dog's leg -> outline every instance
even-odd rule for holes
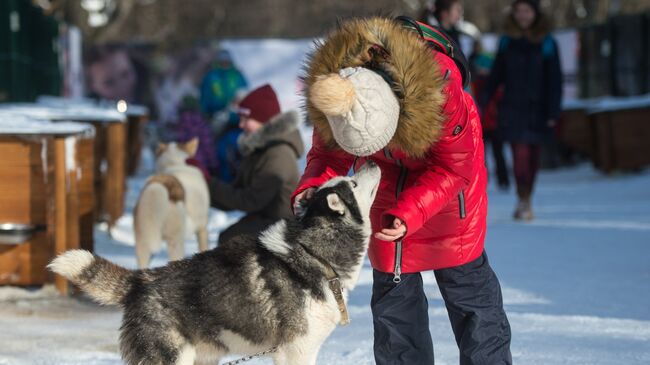
[[[179,354],[175,363],[175,365],[194,365],[194,363],[196,356],[196,351],[193,345],[184,345]]]
[[[120,338],[120,351],[125,364],[130,365],[193,365],[196,357],[196,348],[176,330],[171,327],[173,321],[172,317],[167,318],[167,314],[157,299],[152,297],[141,300],[137,300],[125,309]]]
[[[329,305],[323,302],[315,301],[307,305],[309,309],[307,313],[309,320],[309,329],[306,335],[295,339],[294,341],[281,347],[275,355],[274,360],[276,365],[315,365],[319,350],[322,345],[327,338],[336,327],[336,321],[335,321],[337,310],[334,304]]]
[[[176,261],[184,258],[184,245],[186,229],[187,227],[185,210],[182,204],[177,204],[173,209],[170,215],[171,218],[167,220],[167,240],[169,261]]]
[[[207,226],[203,226],[198,229],[197,234],[197,238],[199,245],[199,250],[202,251],[207,251],[208,249],[209,244],[208,237],[208,233]]]
[[[278,352],[273,356],[274,364],[277,365],[315,365],[320,344],[313,346],[315,344],[308,344],[298,340],[297,343],[287,345],[278,350]]]
[[[275,365],[315,365],[316,363],[318,353],[322,344],[331,330],[327,332],[327,329],[317,329],[310,329],[309,333],[305,336],[297,339],[290,343],[281,347],[273,357]]]
[[[168,240],[168,249],[169,261],[174,261],[182,259],[184,256],[184,235],[181,231],[181,233],[175,235]]]
[[[141,269],[147,268],[149,266],[151,258],[151,245],[146,242],[136,242],[136,255],[138,266]]]
[[[194,365],[217,365],[220,363],[220,359],[213,359],[215,360],[208,361],[196,360],[194,363]]]
[[[202,359],[196,359],[194,363],[194,365],[217,365],[220,363],[221,359],[222,358],[216,358],[208,360]]]
[[[218,365],[221,358],[227,355],[227,351],[220,347],[206,343],[199,342],[196,346],[196,357],[194,365]]]

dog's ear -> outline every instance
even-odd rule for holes
[[[298,205],[294,208],[294,214],[297,220],[300,221],[305,217],[308,209],[308,201],[306,200],[301,200]]]
[[[189,141],[181,145],[181,149],[188,153],[189,157],[193,157],[195,156],[198,149],[199,141],[198,137],[194,137]]]
[[[338,195],[339,194],[333,193],[329,193],[331,194],[328,194],[326,198],[327,198],[328,205],[331,210],[336,212],[341,215],[344,215],[345,211],[345,206]]]
[[[155,153],[156,157],[158,157],[164,153],[168,147],[168,144],[163,143],[159,143],[156,149]]]

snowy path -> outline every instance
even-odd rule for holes
[[[502,283],[505,303],[513,331],[513,356],[516,364],[650,364],[650,188],[650,172],[613,177],[602,176],[586,165],[575,169],[542,173],[535,201],[537,218],[531,225],[511,222],[510,216],[514,203],[514,195],[490,190],[490,210],[487,248],[491,262]],[[0,365],[55,364],[113,365],[120,364],[117,345],[120,312],[114,308],[100,307],[86,300],[61,298],[50,289],[28,292],[22,289],[0,288]],[[366,265],[360,284],[350,297],[351,326],[337,329],[324,345],[319,358],[319,364],[372,364],[372,324],[369,303],[372,270]],[[434,339],[437,364],[457,364],[458,355],[444,307],[431,273],[426,273],[425,280],[430,302],[431,333]],[[97,249],[99,253],[123,265],[134,267],[130,218],[127,214],[114,232],[114,241],[102,230],[97,231]],[[128,208],[132,208],[143,178],[130,180]],[[214,214],[211,238],[213,243],[217,230],[234,217]],[[160,253],[155,260],[155,265],[165,264],[165,253]],[[269,360],[255,360],[249,364],[269,364]],[[188,244],[188,251],[196,250],[196,243]]]

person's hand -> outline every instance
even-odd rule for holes
[[[313,188],[308,188],[303,191],[297,195],[294,199],[293,210],[294,215],[299,216],[300,216],[302,212],[302,208],[301,201],[305,200],[305,201],[310,199],[313,195],[316,190],[316,188],[311,187]]]
[[[392,223],[391,227],[382,229],[380,232],[375,232],[375,238],[384,241],[389,241],[387,242],[395,241],[399,239],[404,236],[407,230],[406,226],[399,218],[395,217]]]

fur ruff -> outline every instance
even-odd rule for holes
[[[433,57],[431,49],[412,31],[390,19],[378,17],[349,20],[340,25],[322,42],[317,42],[315,51],[310,55],[305,68],[306,73],[304,80],[307,87],[306,100],[306,110],[315,130],[330,149],[339,149],[325,115],[311,101],[310,92],[313,85],[323,76],[336,73],[342,68],[364,66],[380,70],[389,75],[393,82],[392,87],[400,103],[400,115],[396,132],[388,145],[390,149],[402,151],[411,157],[423,157],[440,137],[445,119],[442,109],[446,99],[442,92],[445,82]],[[387,52],[373,52],[378,46]]]
[[[298,129],[299,119],[299,114],[295,111],[291,111],[279,114],[267,122],[260,128],[249,135],[241,134],[238,140],[238,147],[243,156],[248,156],[256,150],[263,148],[273,142],[287,140],[289,134],[294,132]],[[298,156],[302,151],[297,151]]]

